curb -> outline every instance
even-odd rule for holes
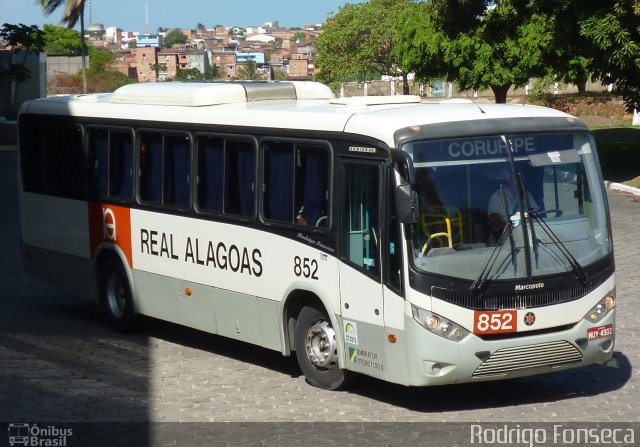
[[[605,180],[604,183],[606,188],[614,190],[621,191],[640,196],[640,189],[629,186],[619,183],[608,181]]]

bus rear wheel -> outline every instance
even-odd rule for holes
[[[336,390],[344,388],[350,384],[351,380],[349,372],[340,368],[338,362],[336,334],[327,315],[314,307],[303,307],[298,316],[295,332],[295,344],[298,363],[308,382],[312,385],[327,390]]]
[[[100,297],[101,305],[106,316],[110,327],[115,330],[121,332],[129,332],[133,329],[135,317],[133,307],[133,301],[129,282],[124,268],[120,262],[113,258],[108,258],[104,263],[101,269],[99,279]]]

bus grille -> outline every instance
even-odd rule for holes
[[[477,297],[472,294],[438,287],[432,287],[432,296],[439,299],[470,309],[479,310],[492,310],[533,308],[546,306],[573,301],[579,299],[595,289],[608,279],[610,272],[605,272],[590,279],[585,285],[578,283],[575,286],[558,290],[544,290],[521,293],[516,293],[505,295],[489,295],[481,297]]]
[[[517,371],[541,367],[553,367],[582,361],[582,353],[574,346],[566,341],[552,342],[534,345],[499,349],[495,352],[477,368],[471,377],[481,377],[502,376]]]

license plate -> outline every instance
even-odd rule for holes
[[[593,340],[606,337],[613,335],[613,324],[608,324],[606,325],[587,329],[587,340]]]
[[[474,311],[474,321],[473,334],[497,334],[517,332],[517,313],[516,309],[511,311]]]

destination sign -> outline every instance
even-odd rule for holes
[[[468,137],[464,138],[416,142],[405,145],[404,150],[412,154],[414,163],[429,162],[482,160],[497,158],[503,159],[508,157],[509,146],[501,136],[485,136],[483,137]],[[553,134],[535,134],[511,136],[510,142],[514,157],[526,156],[573,148],[573,133],[555,133]]]

